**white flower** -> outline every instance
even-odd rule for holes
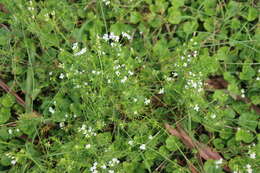
[[[212,114],[211,117],[213,119],[215,119],[216,118],[216,114]]]
[[[104,0],[102,1],[106,4],[104,5],[109,5],[110,3],[110,1],[108,0]]]
[[[64,122],[60,122],[59,124],[60,128],[63,128],[64,126]]]
[[[121,72],[117,71],[115,72],[118,77],[120,74],[120,73]]]
[[[253,171],[250,164],[248,164],[246,165],[247,171],[248,173],[252,173]]]
[[[61,73],[59,77],[61,79],[63,79],[65,77],[63,73]]]
[[[260,77],[257,77],[256,80],[259,81],[260,79]]]
[[[73,55],[78,56],[79,56],[85,53],[86,53],[87,49],[88,48],[84,48],[78,52]]]
[[[20,132],[20,129],[16,129],[17,132]]]
[[[125,83],[127,79],[126,75],[122,80],[121,78],[121,83]]]
[[[15,165],[17,161],[16,160],[12,160],[11,163],[13,165]]]
[[[146,105],[150,104],[151,100],[150,102],[150,99],[145,98],[144,104]]]
[[[137,98],[134,98],[133,101],[136,102],[138,101]]]
[[[8,129],[8,132],[11,136],[13,133],[12,129]]]
[[[114,173],[114,170],[109,170],[108,173]]]
[[[74,42],[76,43],[73,43],[72,49],[74,50],[78,49],[78,42]]]
[[[223,163],[223,159],[222,158],[216,161],[215,162],[216,165],[221,165]]]
[[[256,157],[256,153],[254,152],[250,154],[250,158],[255,159]]]
[[[49,72],[49,75],[52,75],[53,73],[54,72]]]
[[[164,94],[164,88],[162,88],[159,90],[159,94]]]
[[[132,140],[127,143],[132,146],[134,144],[134,140],[133,142]]]
[[[145,144],[141,144],[143,145],[139,145],[141,146],[139,147],[141,150],[145,150],[146,149],[146,145]]]
[[[127,38],[129,41],[131,38],[131,37],[128,33],[122,32],[122,36]]]
[[[53,114],[54,112],[55,114],[55,110],[51,107],[49,107],[49,112]]]
[[[196,104],[194,108],[195,111],[199,111],[199,106]]]
[[[106,169],[108,167],[106,165],[102,165],[101,167],[102,169]]]
[[[86,144],[85,147],[87,149],[88,149],[92,146],[90,144]]]
[[[153,136],[151,135],[148,137],[151,141],[153,138]]]
[[[113,158],[112,161],[114,163],[119,164],[120,162],[117,158]]]
[[[128,71],[128,73],[131,77],[134,73],[132,71]]]

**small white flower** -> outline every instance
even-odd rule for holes
[[[255,159],[256,157],[256,153],[254,152],[250,154],[250,158]]]
[[[139,113],[136,111],[134,111],[134,115],[137,115]]]
[[[195,111],[199,111],[199,106],[196,104],[194,108]]]
[[[125,83],[127,79],[126,75],[122,80],[121,78],[121,83]]]
[[[17,132],[20,132],[20,129],[16,129]]]
[[[148,137],[151,141],[153,138],[153,136],[151,135]]]
[[[131,77],[134,73],[132,71],[128,71],[128,73]]]
[[[74,42],[76,43],[73,43],[72,49],[74,50],[78,49],[78,42]]]
[[[108,167],[106,165],[102,165],[101,167],[102,169],[106,169]]]
[[[107,81],[110,85],[111,81],[109,78]]]
[[[121,72],[117,71],[115,72],[118,77],[120,74],[120,73]]]
[[[54,72],[49,72],[49,75],[52,75],[53,73]]]
[[[143,145],[139,145],[141,146],[139,147],[141,150],[145,150],[146,149],[146,145],[145,144],[141,144]]]
[[[124,32],[122,32],[122,36],[128,38],[126,39],[131,40],[131,36],[128,34]]]
[[[150,99],[145,98],[145,102],[144,100],[145,105],[151,104],[149,103],[151,102]]]
[[[11,136],[13,133],[12,129],[8,129],[8,132]]]
[[[257,77],[256,80],[259,81],[260,79],[260,77]]]
[[[158,93],[160,94],[164,94],[164,88],[161,88]]]
[[[59,77],[61,79],[63,79],[65,77],[63,73],[61,73]]]
[[[120,162],[117,158],[113,158],[112,161],[114,163],[119,164]]]
[[[250,164],[248,164],[246,165],[247,171],[248,173],[252,173],[253,171]]]
[[[211,117],[213,119],[215,119],[216,118],[216,114],[212,114]]]
[[[216,161],[215,162],[216,165],[221,165],[223,163],[223,159],[222,158]]]
[[[53,114],[54,112],[55,114],[55,110],[51,107],[49,107],[49,112]]]
[[[78,56],[79,56],[85,53],[86,53],[87,49],[88,48],[84,48],[78,52],[73,55]]]
[[[60,122],[59,124],[60,128],[63,128],[65,124],[63,123],[65,122]]]
[[[11,163],[13,165],[15,165],[17,161],[16,160],[12,160]]]
[[[134,144],[134,140],[133,142],[132,140],[127,143],[132,146]]]
[[[87,149],[88,149],[92,146],[90,144],[86,144],[85,147]]]
[[[138,101],[137,98],[134,98],[133,101],[136,102]]]
[[[75,118],[78,116],[75,114],[72,116]]]
[[[108,173],[114,173],[114,170],[109,170]]]
[[[109,5],[110,3],[110,1],[108,0],[104,0],[102,1],[106,4],[104,5]]]

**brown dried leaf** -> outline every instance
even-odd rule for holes
[[[228,82],[223,79],[222,77],[218,76],[214,76],[210,77],[207,81],[206,79],[205,84],[206,88],[211,89],[226,89],[228,85]]]
[[[179,126],[175,129],[170,126],[170,125],[166,123],[165,126],[165,127],[169,132],[171,134],[180,138],[184,144],[188,147],[192,149],[195,148],[198,150],[200,157],[201,157],[206,160],[212,159],[214,160],[218,160],[222,158],[218,153],[214,151],[209,147],[208,146],[197,141],[195,141]]]
[[[4,4],[0,3],[0,11],[7,14],[10,12],[6,9]]]
[[[9,88],[9,86],[4,83],[4,82],[0,80],[0,87],[6,91],[6,92],[10,93],[14,96],[15,96],[18,103],[24,107],[25,107],[25,103],[24,100],[13,91]]]

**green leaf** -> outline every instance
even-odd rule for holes
[[[259,13],[257,9],[252,7],[249,7],[247,19],[248,21],[252,21],[256,19],[258,17],[258,13]]]
[[[214,27],[214,22],[213,18],[209,18],[205,20],[203,24],[204,27],[207,31],[212,32],[213,32],[215,28]]]
[[[252,67],[248,65],[244,65],[242,69],[242,71],[239,76],[241,80],[250,80],[255,76],[255,72],[253,68]]]
[[[33,114],[25,114],[21,115],[19,120],[18,123],[18,128],[23,132],[31,137],[32,137],[32,136],[37,130],[37,126],[39,125],[40,121],[40,119],[33,116]]]
[[[222,140],[219,138],[216,139],[215,140],[214,138],[213,143],[217,150],[218,149],[223,149],[224,148],[224,144],[223,140]]]
[[[178,8],[182,6],[184,6],[184,0],[171,0],[171,3],[174,8]]]
[[[180,23],[182,19],[182,15],[180,11],[175,9],[175,8],[172,7],[168,9],[168,14],[167,18],[170,23],[173,24],[178,24]]]
[[[0,124],[2,124],[8,121],[11,116],[11,113],[9,108],[2,107],[0,110]]]
[[[14,96],[10,95],[11,94],[8,94],[4,95],[1,99],[1,103],[4,107],[8,108],[13,107],[11,106],[15,103],[15,99]]]
[[[1,127],[0,132],[0,139],[5,140],[9,139],[9,135],[8,130],[6,127]]]
[[[1,161],[0,162],[3,166],[7,166],[11,165],[11,158],[8,157],[4,154],[2,154],[1,157]]]
[[[247,128],[253,131],[254,131],[257,126],[258,123],[257,118],[258,120],[258,115],[251,113],[244,113],[239,117],[238,124],[241,126],[245,128]]]
[[[185,22],[183,25],[183,29],[186,34],[190,34],[196,31],[198,27],[198,25],[197,21],[193,20],[195,21]]]
[[[236,132],[236,136],[235,136],[237,141],[242,141],[246,143],[250,143],[254,140],[254,136],[250,131],[242,129],[240,129]]]
[[[166,140],[166,148],[170,150],[170,151],[174,151],[178,150],[179,147],[180,149],[180,143],[177,138],[178,137],[173,136],[169,136]]]
[[[207,173],[223,173],[223,172],[220,166],[217,167],[215,161],[216,160],[207,160],[204,164],[203,168],[204,166],[204,171]]]
[[[130,21],[131,23],[135,24],[139,22],[140,20],[141,22],[142,16],[139,12],[133,12],[132,14],[131,12]]]

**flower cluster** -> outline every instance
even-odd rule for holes
[[[81,49],[80,51],[79,49],[78,42],[75,42],[74,44],[73,42],[72,49],[75,53],[74,52],[74,56],[79,56],[85,54],[87,52],[87,48],[86,47]]]
[[[98,162],[94,162],[91,168],[90,169],[91,173],[98,173],[98,171],[99,169],[104,170],[109,169],[108,172],[109,173],[113,173],[116,171],[112,170],[112,167],[114,167],[120,163],[120,161],[116,158],[112,158],[112,160],[111,160],[106,164],[98,164]]]
[[[194,89],[199,92],[202,92],[203,90],[203,82],[199,79],[202,75],[202,73],[200,72],[197,74],[196,74],[192,72],[187,73],[189,74],[190,79],[187,79],[187,84],[185,85],[185,89]],[[198,79],[195,79],[196,78]]]
[[[9,158],[11,159],[11,164],[14,165],[17,163],[17,159],[13,156],[12,157],[11,153],[6,153],[5,155]]]
[[[108,6],[110,3],[110,1],[108,0],[103,0],[104,3],[106,3],[104,4]]]
[[[87,130],[87,126],[84,124],[80,127],[82,128],[78,128],[78,132],[81,132],[84,136],[85,134],[85,138],[86,137],[96,136],[97,135],[94,131],[92,127],[89,127]]]

